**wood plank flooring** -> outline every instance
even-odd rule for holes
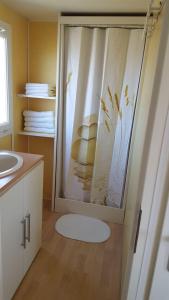
[[[120,294],[121,268],[122,232],[122,226],[117,224],[109,224],[111,228],[111,238],[106,242],[99,244],[91,244],[64,238],[55,232],[54,227],[56,220],[60,215],[56,213],[52,213],[45,209],[43,220],[43,240],[42,247],[12,300],[87,300],[120,300]]]

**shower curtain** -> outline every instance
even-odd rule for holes
[[[71,27],[66,27],[64,35],[64,60],[63,113],[62,150],[62,164],[61,197],[76,200],[104,205],[120,207],[122,199],[126,172],[129,148],[131,134],[141,67],[143,51],[142,29],[103,28]]]

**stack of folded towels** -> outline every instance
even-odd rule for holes
[[[26,83],[25,87],[25,91],[26,95],[37,96],[45,97],[54,96],[56,95],[56,88],[51,86],[50,84],[44,83]]]
[[[55,133],[54,111],[43,111],[39,112],[35,111],[25,111],[23,112],[24,120],[24,130],[26,131],[46,133]]]

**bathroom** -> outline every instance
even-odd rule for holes
[[[153,117],[153,93],[157,80],[156,75],[159,62],[160,40],[165,37],[164,26],[168,16],[168,7],[165,1],[111,1],[107,0],[103,3],[75,1],[38,1],[4,0],[0,5],[0,40],[6,40],[5,48],[0,42],[0,64],[2,68],[0,72],[0,210],[0,300],[21,299],[58,299],[73,300],[80,299],[129,300],[140,299],[133,296],[130,288],[137,285],[132,276],[132,260],[138,249],[137,245],[141,220],[143,216],[140,206],[146,181],[146,170],[151,137],[147,133]],[[12,165],[7,169],[6,165],[17,161],[17,165],[12,169]]]

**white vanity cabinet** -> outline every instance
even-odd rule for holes
[[[41,245],[42,212],[43,175],[43,162],[41,161],[20,180],[12,187],[0,197],[0,300],[10,300],[14,294],[29,267],[38,251]]]
[[[24,272],[26,272],[30,265],[41,245],[42,218],[42,209],[43,187],[43,174],[42,165],[39,165],[39,166],[35,168],[29,173],[25,177],[23,182],[24,184],[24,214],[26,221],[27,233],[26,233],[28,241],[26,243],[26,247],[24,253],[25,253],[24,258]]]
[[[159,242],[158,254],[157,255],[155,267],[152,282],[151,289],[149,297],[150,300],[159,300],[157,299],[168,300],[169,298],[169,196],[165,213],[163,226],[160,239]]]
[[[0,198],[0,247],[1,273],[0,280],[2,281],[1,288],[1,295],[0,299],[5,300],[11,299],[11,298],[20,282],[23,276],[23,248],[21,245],[23,237],[22,232],[22,226],[21,222],[23,218],[23,179],[14,186],[2,196]]]

